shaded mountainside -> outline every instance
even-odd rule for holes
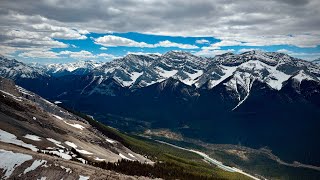
[[[81,113],[69,111],[56,105],[61,102],[52,103],[35,94],[19,86],[15,85],[13,81],[0,77],[0,175],[1,179],[38,179],[42,178],[51,179],[150,179],[158,178],[171,179],[246,179],[249,178],[236,172],[228,172],[203,161],[202,157],[194,153],[182,150],[141,137],[133,137],[122,133],[115,129],[108,127]]]
[[[120,143],[105,136],[100,132],[96,130],[85,120],[65,110],[33,93],[15,85],[12,81],[2,78],[0,80],[0,120],[1,127],[0,131],[1,167],[4,171],[3,178],[16,177],[27,179],[38,177],[47,177],[52,179],[63,178],[76,178],[82,175],[89,177],[96,173],[101,174],[101,177],[109,178],[127,178],[112,172],[105,172],[93,167],[87,167],[88,162],[93,161],[101,161],[116,162],[122,159],[129,159],[136,160],[143,163],[153,163],[151,161],[142,156],[131,151]],[[14,167],[14,163],[22,166]],[[32,171],[38,168],[36,172]],[[68,162],[71,160],[75,162]]]
[[[280,53],[253,51],[240,54],[229,53],[210,58],[197,57],[189,53],[177,51],[171,51],[161,56],[155,55],[130,55],[101,65],[82,75],[72,74],[61,76],[54,76],[48,73],[38,78],[25,78],[18,75],[15,79],[16,83],[49,99],[61,101],[65,106],[85,112],[93,116],[102,122],[127,131],[141,132],[146,129],[167,128],[182,133],[182,135],[212,143],[237,144],[256,148],[267,147],[282,159],[289,162],[296,161],[302,162],[307,164],[320,165],[320,157],[316,152],[320,150],[320,145],[314,138],[320,135],[318,131],[320,110],[319,97],[320,91],[319,80],[320,70],[319,65],[299,59]]]

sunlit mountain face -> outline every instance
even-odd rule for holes
[[[0,13],[0,160],[0,179],[150,179],[154,178],[173,179],[320,179],[320,146],[318,142],[320,123],[320,36],[319,32],[320,2],[315,0],[295,1],[276,0],[268,1],[160,1],[102,1],[98,0],[87,2],[59,1],[5,1],[1,2]]]

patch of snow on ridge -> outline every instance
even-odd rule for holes
[[[76,148],[79,147],[75,144],[71,142],[67,141],[64,143],[73,148],[78,152],[82,154],[86,154],[89,155],[94,154],[85,150],[80,150]]]
[[[41,141],[41,137],[34,135],[26,134],[24,137],[31,140],[36,141]]]
[[[42,153],[47,154],[52,154],[60,157],[64,159],[69,160],[73,158],[69,155],[70,152],[63,150],[65,149],[60,149],[58,150],[41,150]]]
[[[102,159],[98,157],[95,157],[95,160],[100,161],[105,161],[105,159]]]
[[[66,123],[66,124],[78,129],[82,130],[86,128],[85,127],[79,124],[72,124],[65,121],[63,122]]]
[[[160,76],[165,77],[163,78],[168,78],[174,76],[178,71],[179,70],[174,70],[168,71],[163,69],[159,67],[155,68],[159,71]]]
[[[22,101],[22,97],[18,97],[12,94],[5,91],[0,90],[1,93],[2,91],[2,93],[7,95],[10,96],[17,101],[21,102]]]
[[[252,85],[254,81],[253,79],[252,82],[251,81],[248,90],[247,88],[247,93],[245,97],[236,105],[238,106],[236,106],[231,110],[233,111],[237,108],[249,97],[251,88],[252,88]]]
[[[47,138],[47,140],[53,143],[57,146],[61,148],[65,148],[65,147],[61,145],[61,142],[51,138]]]
[[[196,70],[197,72],[192,74],[192,73],[185,72],[190,78],[191,79],[193,80],[197,78],[203,74],[203,70]]]
[[[85,176],[79,175],[79,180],[89,180],[90,176]]]
[[[272,76],[269,76],[267,80],[267,84],[274,89],[279,90],[282,88],[283,84],[283,82],[288,80],[290,77],[290,75],[288,75],[282,72],[277,70],[274,67],[272,74]]]
[[[28,96],[34,97],[34,95],[33,95],[28,91],[25,89],[21,87],[16,85],[16,87],[20,93],[21,93]]]
[[[283,82],[288,80],[291,76],[282,72],[278,70],[277,69],[277,68],[279,64],[277,66],[273,66],[266,64],[263,62],[257,60],[253,60],[244,63],[237,67],[240,69],[250,73],[256,78],[261,81],[266,83],[272,88],[276,90],[280,90],[282,88]]]
[[[85,150],[82,150],[76,149],[76,151],[82,154],[90,155],[94,153],[89,152]]]
[[[13,144],[27,148],[32,150],[33,151],[38,151],[38,148],[35,146],[31,144],[24,143],[22,140],[18,140],[16,136],[15,135],[8,132],[4,131],[0,129],[0,141],[6,143]]]
[[[127,157],[120,153],[119,152],[119,156],[124,159],[126,160],[133,161],[133,160]]]
[[[183,79],[185,80],[181,79],[180,79],[183,83],[188,85],[190,86],[195,83],[196,79],[203,74],[203,70],[196,70],[197,72],[192,74],[187,72],[183,72],[188,75],[189,78]]]
[[[133,154],[129,153],[127,154],[133,158],[135,158],[135,156]]]
[[[45,160],[35,160],[30,167],[29,167],[25,169],[24,174],[28,173],[29,172],[34,170],[43,164],[46,164],[48,162]]]
[[[55,115],[53,114],[54,117],[60,120],[63,120],[63,118],[57,115]]]
[[[304,80],[311,80],[316,81],[316,79],[311,76],[307,74],[302,70],[300,70],[298,74],[293,77],[293,78],[299,82],[300,83]]]
[[[221,79],[215,80],[210,80],[209,85],[209,89],[211,89],[229,77],[236,71],[237,67],[238,66],[231,67],[233,66],[228,67],[230,66],[224,66],[222,65],[220,66],[222,71],[223,71],[224,75],[219,78]]]
[[[81,130],[85,129],[85,127],[79,124],[73,123],[75,124],[69,123],[66,121],[64,121],[65,120],[61,117],[57,115],[52,114],[54,117],[60,120],[63,120],[64,122],[65,123],[68,125],[72,126],[73,127]]]
[[[76,159],[80,161],[84,164],[87,164],[87,161],[82,158],[78,158]]]
[[[112,144],[116,142],[116,141],[106,138],[106,141]]]
[[[0,149],[0,160],[1,158],[0,165],[0,169],[2,169],[4,173],[3,179],[8,179],[14,171],[15,169],[16,168],[25,162],[31,160],[33,156],[29,155],[20,153],[15,153],[11,151],[7,151],[2,149]]]
[[[72,170],[69,168],[63,166],[59,166],[66,171],[66,172],[70,174],[71,172],[72,174]]]
[[[131,74],[131,78],[134,83],[143,73],[143,72],[138,73],[140,72],[134,72],[132,73]]]
[[[288,80],[290,77],[290,75],[285,74],[285,73],[278,70],[277,71],[277,66],[273,66],[265,65],[267,66],[270,73],[270,74],[266,79],[266,83],[271,87],[274,89],[279,90],[282,88],[283,84],[283,82]]]
[[[77,148],[77,144],[76,146],[74,143],[67,141],[64,143],[73,148]]]

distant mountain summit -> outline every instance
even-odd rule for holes
[[[90,73],[92,70],[103,65],[103,63],[102,62],[98,62],[91,60],[87,61],[79,61],[70,63],[62,64],[63,63],[55,64],[51,64],[39,66],[48,74],[56,77],[60,76],[69,75],[82,75]]]
[[[14,59],[9,59],[3,56],[0,56],[0,75],[4,77],[12,79],[21,78],[28,78],[32,79],[37,78],[43,76],[47,76],[46,72],[42,69],[40,68],[32,67]]]
[[[315,63],[320,64],[320,58],[316,59],[311,62]]]

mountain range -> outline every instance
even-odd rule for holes
[[[111,127],[106,126],[87,115],[60,107],[61,101],[50,102],[40,96],[17,85],[11,80],[0,77],[0,179],[47,179],[51,180],[60,179],[98,180],[109,179],[137,179],[141,180],[152,179],[247,179],[258,178],[234,167],[227,166],[203,153],[195,150],[190,150],[144,137],[129,135]],[[311,170],[312,175],[308,177],[317,177],[318,171]],[[271,176],[279,176],[279,174],[271,174]],[[300,171],[304,174],[308,172]]]
[[[320,68],[319,64],[295,58],[283,53],[255,51],[250,51],[240,54],[227,53],[210,58],[199,57],[187,52],[179,51],[170,51],[162,55],[138,55],[130,54],[122,58],[107,62],[96,62],[92,61],[78,62],[69,64],[31,65],[1,57],[0,62],[0,75],[14,80],[19,85],[53,101],[60,101],[67,107],[81,111],[91,115],[100,121],[126,131],[140,132],[148,129],[167,128],[180,133],[185,137],[201,140],[205,142],[220,144],[238,144],[255,148],[267,147],[275,154],[287,161],[297,161],[314,165],[320,165],[320,157],[318,153],[320,145],[314,138],[319,137],[320,97]]]

